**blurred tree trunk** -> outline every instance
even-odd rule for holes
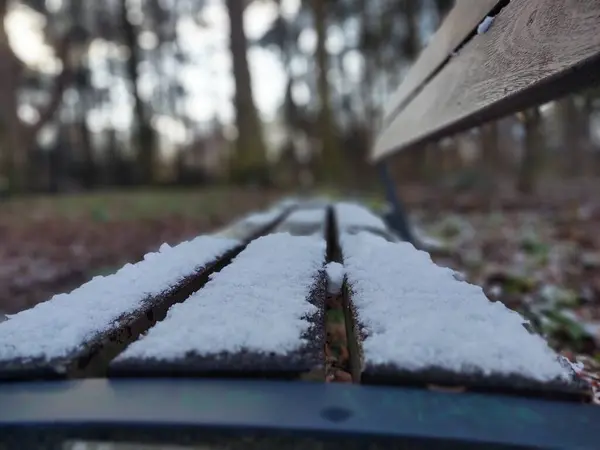
[[[583,160],[582,175],[589,177],[590,176],[594,176],[594,163],[592,157],[593,144],[592,139],[591,118],[594,112],[593,99],[588,95],[583,98],[582,107],[580,111],[580,116],[581,118],[579,122],[580,128],[579,134],[581,151]]]
[[[27,176],[27,149],[23,146],[21,125],[18,115],[18,86],[23,69],[23,65],[13,52],[9,42],[8,36],[5,26],[5,19],[10,1],[6,0],[0,0],[0,61],[0,80],[2,87],[0,94],[1,121],[0,126],[0,138],[8,181],[9,189],[13,191],[20,191],[24,189]]]
[[[85,18],[84,9],[84,2],[77,1],[69,3],[69,12],[73,21],[72,37],[69,44],[69,59],[73,75],[73,86],[78,94],[78,102],[74,105],[76,121],[74,135],[75,139],[74,146],[77,150],[79,163],[79,181],[85,189],[94,189],[97,176],[91,133],[87,123],[88,112],[92,109],[93,93],[90,69],[86,65],[86,58],[90,36],[84,25]]]
[[[484,166],[491,175],[494,176],[501,170],[501,158],[499,146],[499,138],[498,125],[497,120],[484,125],[481,129],[482,147],[483,154],[482,154]]]
[[[483,172],[484,176],[483,183],[483,189],[484,195],[490,209],[493,207],[496,194],[500,183],[499,148],[498,123],[495,120],[482,126],[481,131],[482,153]]]
[[[520,193],[527,194],[533,193],[535,189],[537,174],[541,162],[540,157],[541,142],[540,115],[538,108],[533,108],[522,113],[525,131],[525,137],[523,145],[522,157],[518,174],[517,185],[517,189]]]
[[[103,173],[104,171],[103,180],[104,184],[111,186],[115,186],[119,184],[119,179],[118,174],[120,159],[117,136],[115,129],[110,129],[106,131],[107,141],[104,150],[104,156]]]
[[[233,71],[235,83],[235,95],[234,100],[236,112],[236,123],[238,134],[236,142],[236,152],[232,166],[235,178],[239,181],[247,182],[270,183],[266,157],[266,149],[261,122],[253,98],[251,78],[247,56],[247,38],[245,33],[243,19],[245,2],[238,0],[226,0],[230,26],[230,47],[233,63]]]
[[[562,144],[561,149],[563,157],[565,171],[565,175],[572,177],[580,176],[583,172],[584,158],[584,151],[580,134],[581,128],[580,122],[582,119],[579,109],[576,104],[574,96],[570,96],[564,98],[557,102],[558,117],[560,121],[562,130]]]
[[[373,54],[373,47],[374,43],[371,38],[371,34],[369,26],[370,18],[368,4],[368,0],[361,0],[361,31],[360,44],[361,50],[364,60],[364,66],[362,78],[360,85],[362,104],[365,122],[367,126],[369,146],[372,141],[372,136],[376,127],[375,118],[376,120],[376,109],[373,103],[374,81],[376,70]]]
[[[9,0],[0,0],[0,62],[0,81],[2,85],[0,92],[0,149],[4,167],[8,175],[9,189],[15,192],[20,192],[27,188],[29,164],[28,165],[29,154],[40,130],[53,118],[62,101],[62,97],[70,71],[65,59],[70,35],[65,36],[57,45],[57,55],[63,63],[63,70],[56,80],[50,95],[50,102],[39,113],[39,118],[37,122],[29,126],[21,122],[18,116],[19,101],[18,96],[19,86],[25,67],[14,53],[10,45],[5,25],[5,19],[8,12]]]
[[[483,166],[486,173],[490,178],[490,180],[494,178],[498,178],[499,166],[499,144],[498,125],[496,121],[493,121],[482,126],[481,129],[482,157]]]
[[[140,173],[140,181],[145,184],[152,184],[154,181],[154,173],[156,152],[155,143],[156,145],[155,133],[150,123],[150,119],[147,115],[145,106],[139,94],[139,65],[141,60],[140,49],[138,45],[138,33],[133,23],[129,20],[128,15],[129,11],[128,4],[128,0],[121,0],[121,22],[125,45],[129,48],[130,56],[127,61],[127,72],[134,101],[134,115],[137,127],[136,134],[138,161]]]
[[[410,61],[414,61],[418,55],[420,48],[419,32],[418,30],[420,14],[420,7],[419,2],[415,2],[414,0],[405,0],[401,3],[404,14],[406,25],[406,32],[404,40],[404,54]]]
[[[318,124],[321,143],[321,180],[337,180],[341,181],[344,177],[342,161],[340,153],[339,142],[331,104],[330,87],[328,77],[329,67],[328,54],[326,49],[327,29],[327,23],[326,0],[311,0],[314,20],[317,37],[316,51],[317,79],[318,92],[320,107],[318,118]]]

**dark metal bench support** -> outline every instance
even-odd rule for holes
[[[379,176],[383,184],[387,201],[391,209],[387,212],[384,218],[390,228],[400,236],[404,240],[416,246],[416,243],[408,219],[406,211],[401,201],[397,192],[396,187],[391,177],[386,160],[383,160],[377,164]]]

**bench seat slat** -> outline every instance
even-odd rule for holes
[[[397,239],[389,229],[384,221],[380,216],[376,215],[369,209],[359,204],[350,202],[339,202],[334,205],[335,224],[336,222],[338,237],[344,233],[355,234],[367,231],[381,236],[390,241],[396,241]]]
[[[198,288],[199,279],[209,272],[223,259],[241,249],[239,241],[211,236],[201,236],[173,247],[163,244],[158,252],[147,254],[143,260],[135,264],[127,264],[116,273],[105,277],[99,276],[69,293],[57,295],[47,301],[13,316],[7,321],[0,324],[0,378],[22,377],[25,373],[62,374],[76,360],[104,345],[105,340],[118,341],[128,337],[138,320],[152,321],[157,308],[168,308],[183,293],[189,294]]]
[[[315,237],[297,237],[282,232],[260,238],[253,242],[203,288],[184,302],[171,307],[165,320],[151,329],[146,336],[130,345],[111,365],[111,373],[115,375],[171,374],[221,376],[270,376],[286,378],[300,376],[324,365],[324,342],[323,311],[326,292],[326,279],[323,269],[326,247],[324,239]]]
[[[286,217],[290,210],[294,208],[295,204],[290,202],[284,202],[266,211],[250,214],[227,227],[217,233],[219,236],[236,239],[244,241],[250,241],[267,232],[279,223],[282,219]]]
[[[302,208],[293,212],[275,228],[275,232],[286,232],[296,236],[307,236],[316,234],[324,236],[327,222],[327,206],[317,206],[315,207]]]
[[[357,325],[356,331],[362,344],[363,369],[362,380],[366,383],[407,383],[476,386],[495,388],[580,392],[583,386],[575,381],[573,371],[564,365],[541,337],[527,331],[522,317],[499,302],[493,303],[488,300],[480,287],[456,279],[453,270],[435,265],[428,254],[417,250],[409,243],[392,243],[368,233],[356,235],[345,234],[340,239],[349,291]]]

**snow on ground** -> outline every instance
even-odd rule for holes
[[[158,252],[146,254],[143,260],[135,264],[127,264],[116,273],[105,277],[99,276],[69,293],[56,295],[48,301],[14,315],[0,325],[0,362],[19,358],[34,358],[41,357],[47,360],[66,356],[101,333],[112,327],[115,321],[123,315],[131,313],[139,308],[142,301],[151,296],[160,294],[176,284],[182,279],[192,274],[198,269],[240,244],[235,240],[206,236],[201,236],[173,247],[163,243]]]
[[[161,360],[175,360],[184,357],[189,352],[201,355],[215,355],[222,352],[235,353],[243,349],[254,352],[286,354],[300,348],[304,343],[302,336],[308,329],[310,325],[306,319],[317,311],[317,307],[307,301],[310,290],[324,263],[326,246],[324,238],[292,236],[286,233],[278,233],[265,236],[254,241],[229,265],[214,275],[207,285],[184,302],[173,306],[165,319],[150,330],[146,336],[131,345],[117,360],[132,358],[149,358]]]
[[[569,374],[558,361],[557,357],[542,338],[526,331],[523,318],[499,302],[493,303],[486,298],[481,288],[456,279],[452,270],[434,265],[427,253],[418,251],[409,243],[392,243],[368,233],[356,235],[343,234],[341,241],[347,280],[352,290],[359,321],[367,333],[363,346],[366,363],[373,365],[391,363],[408,370],[420,370],[432,366],[463,373],[481,371],[486,374],[517,374],[542,381],[559,378],[568,379]]]

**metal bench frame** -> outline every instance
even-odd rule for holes
[[[326,448],[368,448],[377,442],[383,448],[462,449],[468,448],[505,449],[540,448],[597,449],[600,409],[591,406],[514,397],[505,397],[467,393],[454,394],[416,389],[302,382],[181,379],[146,379],[119,380],[93,379],[76,381],[0,384],[0,405],[11,405],[0,409],[0,446],[4,442],[11,448],[59,448],[64,438],[74,439],[187,444],[234,438],[238,436],[268,436],[288,442],[312,439],[329,444]]]

